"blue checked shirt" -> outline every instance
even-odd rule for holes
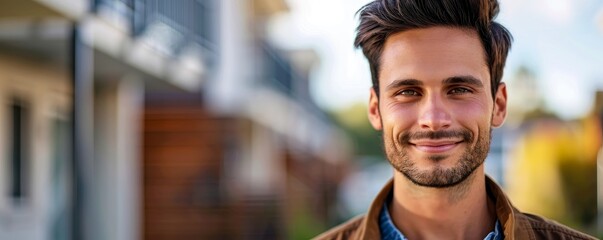
[[[382,240],[407,240],[407,238],[397,229],[393,223],[388,210],[386,202],[384,205],[380,213],[379,220],[379,227]],[[505,238],[503,232],[502,227],[498,219],[496,222],[494,231],[489,233],[483,240],[501,240]]]

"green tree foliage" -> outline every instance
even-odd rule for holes
[[[362,103],[358,103],[346,108],[330,113],[335,122],[349,135],[354,145],[355,156],[383,156],[382,149],[381,133],[373,129],[368,120],[367,111],[367,105]]]

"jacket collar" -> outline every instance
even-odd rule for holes
[[[530,232],[525,228],[521,228],[524,220],[517,217],[517,210],[512,205],[507,197],[502,190],[489,176],[486,176],[486,188],[490,198],[495,201],[495,206],[497,217],[503,227],[504,234],[507,239],[530,239]],[[359,230],[360,235],[360,239],[380,239],[379,227],[378,222],[379,214],[383,205],[387,198],[393,190],[393,179],[390,179],[379,193],[372,203],[363,221]]]
[[[499,185],[494,182],[489,176],[486,176],[486,188],[489,194],[495,201],[496,211],[497,217],[503,226],[505,236],[509,239],[533,239],[531,232],[526,228],[520,227],[530,223],[525,222],[525,220],[519,217],[519,211],[512,205],[510,201],[506,195],[502,190]]]

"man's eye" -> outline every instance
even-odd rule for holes
[[[449,93],[452,94],[459,94],[470,93],[471,91],[469,89],[465,88],[459,88],[461,87],[457,88],[451,89]]]
[[[419,93],[417,91],[408,89],[406,90],[399,91],[397,95],[410,96],[419,96]]]

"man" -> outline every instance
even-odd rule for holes
[[[374,87],[370,90],[369,119],[375,129],[382,132],[384,148],[387,158],[395,170],[393,178],[378,195],[365,215],[351,220],[317,237],[317,239],[594,239],[589,236],[538,216],[522,213],[513,207],[499,187],[489,178],[485,176],[483,163],[488,154],[492,128],[501,126],[506,118],[507,90],[501,79],[508,51],[511,45],[511,35],[503,26],[493,21],[499,10],[497,0],[377,0],[362,7],[355,45],[362,49],[369,62]]]

